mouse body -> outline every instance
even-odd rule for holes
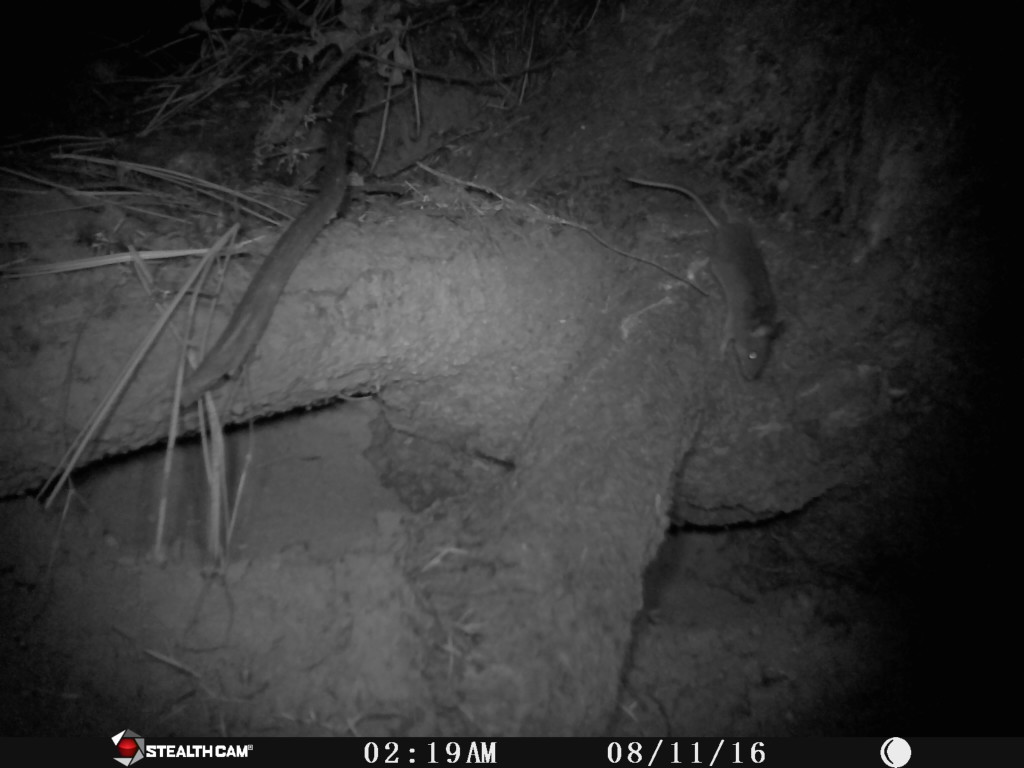
[[[708,208],[698,195],[685,187],[635,178],[628,178],[629,183],[678,192],[691,198],[716,229],[715,242],[710,261],[710,269],[722,290],[726,305],[726,320],[721,348],[724,353],[731,340],[736,356],[739,370],[744,379],[751,381],[760,377],[770,355],[771,345],[777,333],[776,304],[764,259],[754,240],[750,227],[744,224],[719,220]]]

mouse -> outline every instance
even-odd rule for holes
[[[636,185],[673,191],[691,198],[716,230],[715,244],[710,261],[710,268],[724,295],[726,306],[726,320],[721,348],[723,355],[731,340],[740,373],[747,381],[756,380],[762,373],[770,355],[771,347],[780,327],[776,317],[776,303],[769,276],[763,257],[755,241],[750,227],[741,223],[718,219],[696,193],[682,186],[630,177],[626,180]]]

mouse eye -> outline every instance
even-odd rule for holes
[[[748,359],[753,360],[757,359],[758,358],[758,354],[756,352],[752,351],[748,353]]]

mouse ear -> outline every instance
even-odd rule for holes
[[[783,325],[781,321],[776,321],[772,323],[764,322],[758,325],[751,333],[752,336],[759,338],[764,338],[772,340],[778,337],[781,333],[783,329]]]

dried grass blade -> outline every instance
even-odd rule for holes
[[[40,497],[46,494],[44,507],[48,508],[64,485],[86,449],[123,394],[142,361],[150,350],[177,308],[212,259],[216,257],[224,247],[237,232],[239,226],[235,225],[220,237],[207,253],[203,260],[188,277],[157,322],[150,330],[133,354],[110,390],[66,452],[61,461],[40,492]]]

